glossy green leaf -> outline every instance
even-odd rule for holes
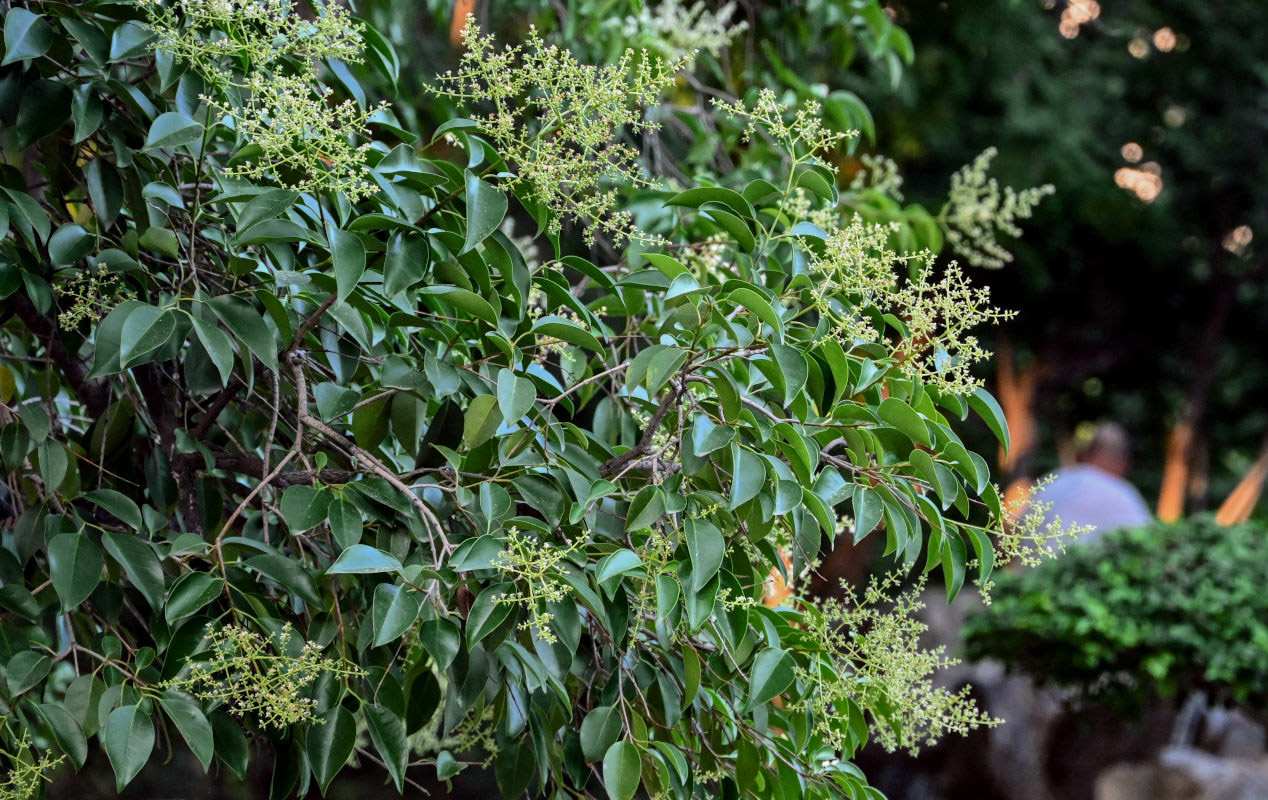
[[[360,237],[353,233],[333,228],[329,233],[330,244],[339,302],[345,302],[359,283],[366,266],[366,248]]]
[[[932,441],[928,427],[920,415],[905,402],[895,397],[890,396],[882,401],[877,410],[877,414],[882,421],[900,431],[917,444],[932,446]]]
[[[75,718],[63,705],[56,703],[41,703],[36,706],[39,713],[48,725],[58,746],[67,756],[74,767],[79,770],[84,764],[88,756],[87,741],[83,728]]]
[[[641,777],[641,750],[633,743],[626,740],[615,742],[604,755],[602,772],[604,787],[610,800],[631,800],[639,788]]]
[[[214,743],[212,727],[198,703],[191,696],[168,688],[158,699],[163,710],[172,721],[191,750],[197,758],[205,771],[209,770],[214,753]]]
[[[493,436],[503,421],[497,397],[491,395],[481,395],[472,399],[465,416],[463,437],[467,448],[475,448],[487,441]]]
[[[235,365],[234,351],[232,342],[228,335],[217,326],[195,316],[191,317],[195,334],[207,352],[221,377],[222,386],[227,385],[232,376]]]
[[[249,558],[245,565],[278,584],[295,596],[308,603],[318,606],[322,605],[322,599],[311,576],[297,560],[277,554],[265,554]]]
[[[154,120],[147,135],[143,149],[152,150],[163,148],[170,149],[200,141],[204,133],[203,127],[195,120],[179,112],[171,111],[162,114]]]
[[[531,381],[515,374],[512,370],[504,368],[499,371],[497,379],[497,398],[499,406],[505,421],[512,423],[516,422],[524,416],[532,406],[536,397],[536,389]]]
[[[404,720],[389,710],[380,706],[366,704],[362,706],[371,739],[398,791],[403,793],[405,775],[410,753]]]
[[[769,702],[784,692],[791,686],[794,679],[794,660],[790,654],[779,648],[767,648],[758,654],[753,662],[749,684],[749,699],[751,704],[760,705]]]
[[[766,484],[767,479],[764,459],[749,449],[733,442],[731,449],[734,471],[732,479],[729,508],[734,509],[756,496]]]
[[[48,242],[49,258],[53,265],[58,267],[71,265],[81,260],[91,252],[96,245],[96,239],[81,226],[76,224],[68,224],[60,227],[53,233]]]
[[[684,523],[685,538],[691,559],[692,575],[692,592],[698,592],[717,573],[725,555],[726,546],[725,539],[720,529],[709,520],[688,518]]]
[[[345,549],[326,572],[331,575],[346,574],[371,574],[393,572],[399,572],[402,568],[400,561],[385,552],[364,544],[357,544]]]
[[[1010,438],[1007,420],[1002,408],[994,397],[984,389],[978,387],[967,399],[971,408],[980,416],[995,436],[1002,448],[1005,456],[1009,453]]]
[[[456,308],[474,316],[492,325],[496,325],[498,320],[497,313],[489,302],[477,294],[468,290],[452,286],[426,286],[418,290],[419,294],[438,297]]]
[[[52,28],[43,17],[23,8],[10,8],[6,14],[4,24],[4,34],[5,54],[0,66],[8,65],[16,61],[25,61],[40,57],[50,49],[53,38]]]
[[[505,194],[467,169],[465,173],[465,182],[467,209],[467,228],[462,252],[470,251],[491,234],[500,226],[507,212],[508,202]]]
[[[307,727],[305,748],[308,759],[323,795],[336,775],[343,767],[352,753],[356,740],[356,725],[353,714],[339,705],[319,717],[317,723]]]
[[[16,697],[41,683],[49,673],[52,663],[50,657],[45,653],[29,650],[25,650],[14,655],[5,665],[6,681],[10,696]]]
[[[293,533],[300,533],[311,529],[325,521],[331,500],[331,495],[315,487],[306,485],[295,485],[286,489],[282,496],[279,506],[282,516]]]
[[[116,790],[121,791],[137,774],[150,758],[155,740],[155,732],[150,716],[141,710],[139,705],[124,705],[111,712],[99,735],[116,777]]]
[[[53,537],[48,544],[48,551],[52,583],[61,603],[61,611],[66,612],[76,607],[89,596],[99,583],[104,562],[101,548],[84,533],[64,533]]]
[[[239,297],[231,295],[221,295],[211,299],[207,305],[230,332],[252,352],[266,368],[272,371],[277,371],[277,345],[261,314],[248,302]]]
[[[396,585],[383,583],[374,588],[371,616],[375,633],[373,646],[378,647],[395,640],[405,633],[416,621],[421,610],[422,600],[421,595]]]
[[[152,358],[158,349],[164,346],[175,330],[176,322],[174,312],[152,306],[144,305],[132,310],[123,325],[120,341],[120,365],[125,370],[143,363]]]
[[[164,612],[164,616],[169,625],[194,614],[219,596],[223,589],[223,582],[217,577],[204,571],[184,574],[173,583]]]
[[[157,555],[151,545],[134,534],[123,534],[107,531],[102,533],[102,543],[105,549],[126,571],[133,584],[145,599],[152,609],[156,610],[162,607],[165,591],[164,574]]]
[[[399,231],[394,233],[389,237],[384,264],[384,277],[383,290],[385,295],[392,297],[424,279],[430,258],[430,250],[426,240],[421,236]]]

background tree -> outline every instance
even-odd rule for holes
[[[242,775],[252,761],[271,761],[273,797],[326,789],[350,759],[378,764],[401,791],[411,764],[444,781],[476,764],[491,771],[503,795],[670,796],[877,797],[850,759],[868,738],[907,748],[993,721],[930,680],[944,656],[919,650],[910,596],[887,608],[897,577],[837,601],[813,602],[800,591],[824,541],[880,535],[899,568],[942,572],[950,594],[1023,546],[1024,526],[999,540],[1003,510],[986,461],[958,433],[972,412],[1006,445],[1003,414],[970,369],[987,356],[968,330],[1001,316],[956,266],[939,269],[917,243],[943,229],[902,206],[890,227],[855,217],[857,207],[889,208],[875,183],[842,196],[830,165],[850,152],[814,102],[788,107],[798,92],[750,91],[715,107],[699,158],[734,157],[741,169],[657,188],[636,147],[678,110],[654,105],[683,76],[683,55],[628,51],[590,67],[530,31],[508,49],[467,27],[464,59],[416,102],[439,123],[420,139],[415,114],[387,106],[402,78],[395,47],[371,25],[336,6],[299,9],[287,1],[6,4],[0,98],[5,148],[0,286],[5,302],[0,432],[5,522],[0,559],[1,737],[10,796],[38,796],[52,768],[104,750],[121,790],[163,749],[186,747],[202,765]],[[903,39],[865,2],[854,4],[882,56]],[[985,208],[1002,227],[1039,199],[1032,191]],[[772,571],[795,589],[777,608],[763,604]],[[960,176],[976,200],[988,186],[981,163]],[[539,230],[513,237],[502,226],[511,209]]]

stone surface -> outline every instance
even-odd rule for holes
[[[1268,797],[1268,758],[1223,758],[1192,747],[1170,747],[1163,750],[1154,762],[1116,765],[1103,772],[1096,781],[1094,800],[1263,800]]]

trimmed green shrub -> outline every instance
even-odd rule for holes
[[[1120,707],[1137,705],[1155,691],[1163,696],[1205,689],[1215,699],[1262,709],[1268,696],[1268,594],[1265,590],[1268,531],[1262,523],[1222,528],[1206,517],[1173,524],[1160,524],[1112,532],[1094,546],[1074,548],[1061,557],[1021,574],[1000,574],[990,608],[971,618],[965,631],[967,654],[971,659],[996,658],[1047,683],[1072,686]]]

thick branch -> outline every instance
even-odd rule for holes
[[[13,309],[26,327],[45,343],[50,358],[87,409],[91,418],[100,418],[105,415],[110,403],[111,396],[109,384],[99,379],[89,379],[87,366],[68,352],[55,327],[47,318],[39,313],[29,299],[21,295],[14,295],[10,300]]]

